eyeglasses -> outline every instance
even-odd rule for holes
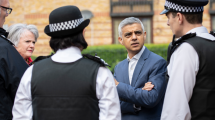
[[[1,7],[5,9],[6,9],[6,13],[9,14],[12,12],[12,8],[4,7],[5,6],[0,6]]]

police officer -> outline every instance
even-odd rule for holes
[[[167,24],[170,28],[174,35],[171,49],[169,59],[169,64],[167,68],[169,77],[169,80],[164,101],[162,113],[161,120],[191,120],[210,120],[215,118],[215,66],[214,62],[215,58],[214,54],[215,52],[215,37],[208,33],[207,29],[202,25],[202,22],[204,6],[208,4],[208,0],[166,0],[164,7],[166,8],[159,14],[166,14],[168,19]],[[180,38],[176,40],[175,38]]]
[[[117,92],[114,82],[114,78],[109,69],[105,67],[105,63],[97,57],[90,56],[86,56],[92,59],[87,59],[82,56],[81,51],[86,48],[88,45],[84,37],[85,29],[91,21],[88,19],[84,20],[78,7],[69,5],[57,8],[50,13],[49,20],[50,24],[45,27],[44,32],[51,37],[50,46],[55,52],[53,56],[37,62],[26,70],[22,78],[18,89],[16,95],[13,110],[13,120],[69,120],[119,120],[121,119],[119,98]]]

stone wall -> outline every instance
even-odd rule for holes
[[[17,23],[21,23],[32,24],[36,25],[39,31],[39,38],[35,46],[35,50],[33,54],[34,56],[43,55],[48,55],[53,50],[49,47],[49,43],[50,37],[45,34],[44,31],[45,26],[49,24],[48,18],[51,11],[61,6],[69,5],[73,5],[77,6],[82,10],[90,10],[94,16],[91,20],[90,25],[86,29],[85,38],[89,45],[97,45],[112,44],[112,20],[110,16],[110,0],[35,0],[37,1],[29,0],[9,0],[10,4],[13,9],[12,13],[6,19],[4,27],[6,28],[11,25]],[[152,30],[153,34],[153,42],[156,44],[165,43],[169,43],[172,38],[172,33],[170,29],[166,24],[167,23],[167,19],[165,15],[158,15],[163,10],[163,6],[166,0],[154,0],[154,7],[153,26]],[[211,24],[210,21],[210,16],[208,13],[208,9],[209,5],[205,7],[204,16],[204,20],[203,25],[207,27],[209,31]]]

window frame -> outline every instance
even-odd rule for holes
[[[212,32],[213,30],[213,17],[215,17],[215,7],[213,11],[213,9],[212,6],[213,8],[212,4],[215,3],[215,0],[210,0],[209,4],[210,4],[209,8],[210,20],[210,28]],[[215,24],[215,23],[214,22],[214,24]]]
[[[118,1],[110,0],[110,16],[113,17],[120,17],[118,16],[122,17],[137,16],[153,16],[154,14],[154,7],[153,3],[154,5],[154,0],[149,0],[151,1],[145,0],[130,0],[120,1],[120,0]],[[151,7],[151,11],[147,12],[131,12],[125,13],[127,12],[123,13],[113,13],[113,8],[114,6],[129,5],[131,9],[133,9],[133,5],[139,5],[137,4],[145,5],[143,4],[148,5],[152,6]]]

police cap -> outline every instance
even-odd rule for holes
[[[168,12],[174,12],[189,13],[202,13],[204,10],[204,6],[208,4],[208,0],[166,0],[164,7],[164,10],[159,14],[166,14]]]

